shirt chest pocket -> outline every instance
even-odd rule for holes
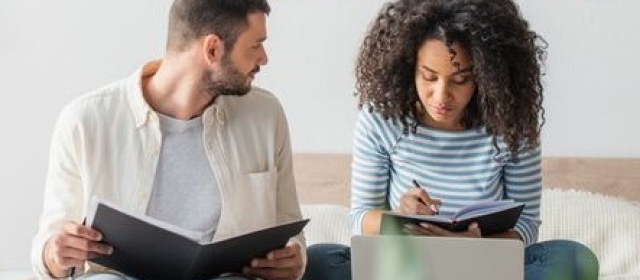
[[[238,198],[244,206],[241,212],[245,212],[242,216],[243,220],[247,219],[249,227],[262,228],[275,225],[276,221],[277,205],[277,170],[274,168],[265,172],[249,173],[242,174],[237,187],[242,193]]]

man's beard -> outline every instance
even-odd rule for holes
[[[205,73],[203,78],[205,86],[205,90],[212,96],[227,95],[242,96],[248,93],[251,89],[251,85],[247,83],[248,77],[239,71],[231,62],[229,57],[224,57],[221,62],[222,62],[221,73],[215,73],[211,72]],[[251,73],[254,74],[259,71],[259,66],[256,66]]]

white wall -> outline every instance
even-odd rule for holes
[[[4,131],[0,141],[0,222],[3,226],[0,241],[0,269],[28,267],[28,251],[40,209],[48,146],[54,120],[62,106],[79,94],[128,75],[146,60],[162,54],[167,12],[171,0],[38,1],[0,0],[0,85],[4,89],[0,95],[0,127]],[[640,37],[635,29],[640,25],[640,18],[635,15],[640,8],[638,0],[597,1],[593,0],[521,0],[524,14],[550,44],[546,96],[547,120],[543,137],[545,156],[640,157],[640,109],[640,80],[637,76],[640,59]],[[275,92],[281,99],[290,120],[294,150],[298,152],[350,152],[355,109],[353,64],[363,32],[383,0],[272,0],[273,12],[269,19],[270,37],[268,43],[270,63],[261,73],[257,83]]]
[[[637,14],[640,2],[635,0],[617,0],[607,1],[585,0],[540,0],[532,1],[520,0],[524,16],[530,19],[531,26],[545,37],[549,44],[548,71],[545,101],[548,122],[543,131],[543,150],[545,155],[554,156],[636,157],[640,157],[640,86],[640,80],[638,68],[640,64],[640,34],[637,29],[640,25],[640,18]]]

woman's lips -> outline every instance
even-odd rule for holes
[[[447,113],[453,110],[454,109],[450,106],[442,105],[432,105],[431,108],[434,113],[442,115]]]

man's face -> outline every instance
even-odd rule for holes
[[[210,93],[214,95],[244,95],[250,91],[252,82],[257,74],[260,70],[260,66],[266,65],[267,61],[267,55],[263,43],[266,39],[266,15],[261,12],[248,14],[248,25],[247,29],[240,33],[231,52],[226,51],[220,61],[220,67],[214,71],[205,74],[204,79]]]

